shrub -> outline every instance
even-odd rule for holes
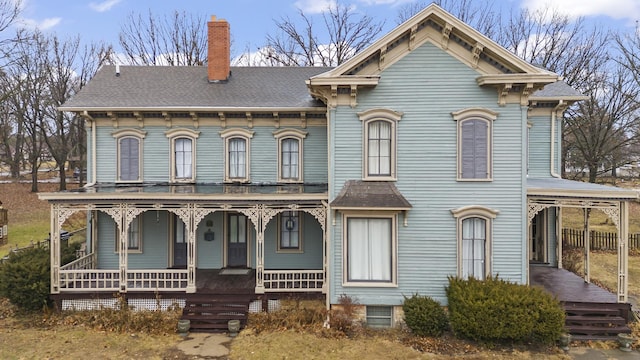
[[[9,254],[9,258],[0,267],[0,296],[7,298],[13,304],[22,310],[31,311],[37,311],[49,305],[50,277],[50,257],[48,249],[40,247],[36,247]]]
[[[543,343],[553,343],[564,330],[564,311],[558,301],[540,289],[512,283],[493,277],[483,281],[472,278],[465,280],[458,278],[449,278],[449,285],[446,289],[449,306],[449,316],[451,325],[456,335],[477,341],[490,342],[499,341],[509,341],[513,342],[532,341]]]
[[[448,321],[447,316],[444,310],[438,302],[429,297],[416,294],[409,298],[405,297],[403,307],[405,322],[414,334],[421,336],[439,336],[448,328]]]

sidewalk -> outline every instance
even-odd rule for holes
[[[618,349],[597,349],[582,347],[571,347],[568,354],[570,355],[572,359],[583,360],[615,360],[640,359],[640,352],[635,350],[631,352],[624,352]]]
[[[177,348],[186,355],[206,359],[227,359],[230,351],[229,347],[232,340],[227,333],[189,333],[188,336],[178,343]]]

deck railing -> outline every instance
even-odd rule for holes
[[[119,291],[120,279],[120,274],[119,270],[101,270],[90,269],[86,270],[60,270],[60,289],[66,292],[80,292],[88,290],[115,291]]]
[[[139,291],[185,291],[188,283],[188,270],[127,270],[127,288]]]
[[[270,292],[278,291],[299,292],[308,292],[321,291],[324,283],[324,277],[323,270],[264,270],[263,274],[265,291]]]
[[[65,265],[60,268],[61,271],[70,270],[84,270],[93,269],[94,267],[96,257],[94,252],[90,254],[86,255],[75,260]]]

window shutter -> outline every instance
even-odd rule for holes
[[[461,178],[467,178],[484,179],[489,177],[488,170],[488,124],[484,121],[475,119],[464,121],[461,125],[461,164],[460,168],[461,174]]]
[[[461,174],[461,178],[474,178],[475,174],[475,168],[474,139],[474,126],[473,121],[464,121],[461,125],[461,158],[460,160],[461,164],[460,168]]]
[[[488,151],[487,122],[478,120],[474,120],[474,129],[475,139],[474,143],[475,147],[475,178],[483,179],[484,178],[489,178],[488,169]]]
[[[125,138],[120,140],[120,180],[128,181],[133,180],[139,180],[139,140],[134,138]]]

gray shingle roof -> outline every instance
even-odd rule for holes
[[[210,83],[207,78],[207,68],[203,66],[176,67],[172,66],[120,66],[120,76],[115,76],[115,66],[103,66],[83,89],[60,108],[61,110],[104,109],[112,108],[143,109],[180,107],[243,108],[323,107],[324,105],[311,97],[304,80],[330,69],[323,67],[232,67],[229,81],[219,83]]]
[[[562,80],[546,85],[545,84],[544,88],[533,93],[531,97],[532,99],[539,98],[570,98],[581,99],[586,98],[585,96]]]
[[[331,203],[331,206],[335,208],[381,208],[407,210],[413,207],[400,192],[393,182],[376,181],[347,180],[341,191]]]

